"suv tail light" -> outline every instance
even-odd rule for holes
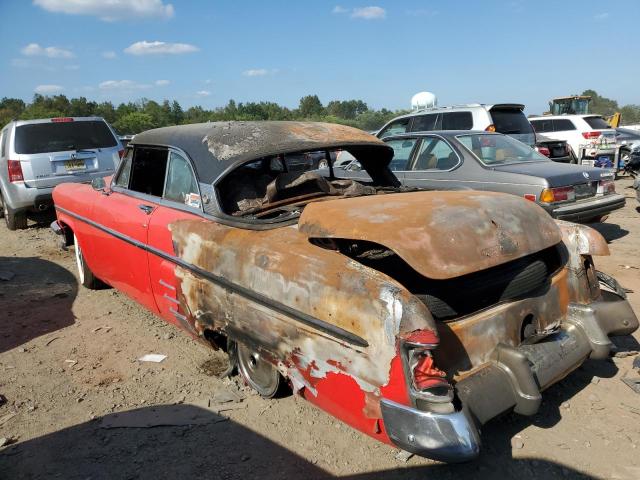
[[[120,149],[118,152],[119,158],[121,159],[123,158],[125,153],[125,149]]]
[[[550,157],[550,152],[549,148],[542,146],[536,146],[535,149],[541,154],[547,157]]]
[[[16,182],[23,181],[24,179],[20,161],[16,160],[7,160],[8,170],[8,177],[10,182]]]
[[[605,194],[609,194],[614,193],[616,192],[615,188],[615,184],[614,180],[600,180],[599,182],[598,189],[598,193]]]
[[[587,132],[582,132],[582,136],[586,139],[592,139],[597,138],[603,133],[599,131],[589,131]]]
[[[51,121],[55,123],[61,123],[72,122],[75,120],[71,117],[55,117],[57,118],[52,118]]]
[[[566,201],[571,201],[575,200],[575,189],[571,186],[566,187],[560,187],[548,189],[544,189],[540,196],[540,202],[550,203]]]
[[[485,131],[490,132],[496,132],[496,128],[494,124],[490,124],[489,126],[485,128]]]

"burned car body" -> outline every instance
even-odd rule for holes
[[[137,134],[113,179],[103,185],[62,185],[53,192],[58,218],[51,227],[75,247],[80,279],[90,288],[104,281],[203,342],[227,351],[247,382],[266,398],[275,395],[285,378],[295,392],[353,427],[377,439],[421,455],[447,461],[464,461],[476,457],[480,448],[479,425],[507,410],[532,415],[540,403],[540,392],[578,367],[587,358],[605,358],[611,345],[608,336],[634,332],[639,322],[613,279],[605,278],[610,286],[602,288],[591,256],[608,254],[606,242],[589,227],[555,221],[534,203],[501,193],[405,191],[388,167],[393,151],[381,141],[361,131],[340,125],[294,122],[232,122],[170,127]],[[354,154],[371,179],[367,183],[287,170],[287,156],[325,150],[327,161],[338,148]]]

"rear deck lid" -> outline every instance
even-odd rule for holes
[[[558,187],[576,185],[580,185],[594,182],[598,182],[601,178],[612,179],[611,171],[598,168],[547,161],[545,162],[534,162],[493,166],[493,170],[532,176],[543,178],[547,180],[549,187]]]
[[[560,242],[561,234],[553,219],[536,204],[512,195],[489,192],[434,191],[365,196],[312,203],[306,206],[299,220],[299,230],[310,238],[363,240],[383,245],[397,254],[423,276],[433,279],[447,279],[486,269],[542,250]]]

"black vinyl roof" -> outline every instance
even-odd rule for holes
[[[146,145],[169,146],[180,149],[187,153],[193,162],[201,182],[212,183],[222,174],[235,166],[252,160],[279,154],[340,148],[347,150],[357,158],[365,155],[369,161],[375,160],[386,167],[393,156],[393,150],[379,139],[361,130],[343,125],[315,122],[277,121],[235,121],[233,122],[213,122],[160,128],[146,131],[135,136],[129,145]]]

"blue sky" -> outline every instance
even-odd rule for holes
[[[146,97],[157,100],[176,99],[185,106],[200,105],[209,108],[224,105],[231,98],[241,102],[269,100],[294,108],[301,96],[316,93],[325,104],[332,99],[362,99],[374,108],[408,108],[411,95],[424,89],[436,93],[440,105],[470,102],[520,102],[526,104],[528,113],[542,113],[549,98],[591,88],[624,104],[640,104],[640,64],[638,60],[640,4],[637,0],[609,1],[407,1],[273,1],[87,0],[0,0],[0,62],[0,95],[30,100],[36,91],[46,94],[61,93],[117,103]]]

